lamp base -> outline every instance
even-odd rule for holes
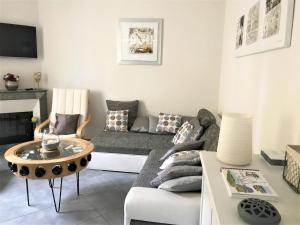
[[[229,165],[236,166],[245,166],[249,165],[252,161],[252,153],[250,156],[244,157],[232,156],[223,157],[223,156],[217,153],[217,159],[221,162]]]

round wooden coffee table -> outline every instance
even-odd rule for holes
[[[4,156],[8,163],[9,168],[16,176],[24,178],[26,182],[27,202],[29,207],[29,198],[28,179],[48,179],[50,188],[51,188],[56,213],[60,211],[60,207],[62,188],[63,177],[76,173],[77,187],[77,195],[79,195],[79,172],[86,167],[91,159],[91,153],[95,146],[90,142],[81,139],[71,138],[69,139],[61,140],[58,149],[53,151],[46,151],[41,146],[41,141],[32,141],[16,145],[6,151]],[[57,205],[53,189],[54,185],[54,178],[60,178],[60,186],[59,201]]]

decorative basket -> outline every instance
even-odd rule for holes
[[[285,155],[286,164],[285,165],[283,171],[283,178],[291,187],[296,193],[300,194],[300,146],[298,145],[288,145],[287,148]]]

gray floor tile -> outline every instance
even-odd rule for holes
[[[25,180],[14,176],[7,168],[7,162],[0,156],[0,225],[18,225],[22,224],[39,225],[90,225],[94,224],[105,225],[119,225],[123,224],[123,204],[128,191],[137,176],[136,174],[111,172],[107,171],[91,170],[86,169],[80,172],[80,196],[78,197],[76,191],[76,179],[75,175],[64,177],[63,183],[61,213],[55,213],[51,191],[47,180],[29,180],[30,207],[27,206]],[[59,178],[55,182],[55,191],[58,198],[59,190]]]
[[[103,214],[103,218],[104,218],[108,221],[110,225],[121,225],[125,224],[123,222],[123,218],[124,212],[123,208],[119,208],[121,209],[114,210]]]

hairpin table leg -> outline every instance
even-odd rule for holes
[[[63,177],[61,177],[60,187],[59,200],[57,205],[56,201],[53,188],[54,186],[54,179],[52,182],[50,178],[49,180],[49,185],[51,189],[54,203],[56,213],[57,212],[61,211],[60,210],[61,201],[62,187]]]
[[[79,172],[76,173],[77,183],[77,194],[79,197]]]
[[[28,179],[25,179],[26,183],[26,187],[27,197],[27,203],[29,207],[30,205],[29,198],[29,194],[28,183]]]

